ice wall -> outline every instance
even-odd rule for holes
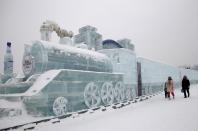
[[[124,77],[124,83],[127,88],[133,88],[133,96],[136,96],[137,88],[136,90],[137,84],[137,73],[136,58],[136,54],[130,50],[123,48],[116,48],[114,49],[108,49],[100,50],[99,52],[106,54],[111,60],[111,61],[113,65],[113,72],[119,73],[123,73]]]

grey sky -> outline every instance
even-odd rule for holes
[[[110,38],[115,40],[123,38],[127,38],[131,39],[135,46],[137,55],[155,60],[164,62],[175,66],[187,64],[191,64],[192,65],[197,64],[198,48],[198,0],[1,0],[0,3],[0,72],[3,72],[3,55],[5,51],[7,41],[11,41],[13,43],[14,65],[15,72],[21,69],[21,62],[23,50],[23,44],[33,40],[40,39],[40,34],[39,30],[40,26],[46,19],[55,21],[62,27],[68,30],[72,30],[76,35],[79,28],[85,25],[91,25],[98,28],[98,32],[102,34],[104,39]],[[54,38],[53,41],[57,41],[58,37],[53,33]]]

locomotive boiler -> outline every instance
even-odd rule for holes
[[[109,59],[106,55],[96,52],[82,49],[69,46],[61,44],[54,43],[46,41],[39,41],[37,40],[32,43],[31,47],[27,46],[28,49],[24,49],[26,50],[24,55],[23,64],[23,71],[24,73],[27,77],[33,74],[40,74],[48,70],[55,69],[63,69],[82,70],[86,71],[107,72],[112,72],[112,65]]]

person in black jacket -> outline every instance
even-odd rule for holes
[[[165,98],[169,98],[168,97],[167,84],[166,86],[167,83],[165,81],[164,88]]]
[[[184,94],[184,98],[187,98],[186,93],[187,92],[189,98],[190,94],[189,90],[190,86],[190,82],[187,77],[188,76],[184,76],[182,82],[182,89]]]

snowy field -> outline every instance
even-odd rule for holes
[[[183,98],[183,94],[178,90],[175,91],[176,97],[170,100],[164,98],[164,94],[160,94],[149,99],[141,102],[135,103],[119,109],[114,109],[110,108],[105,111],[98,110],[93,113],[88,112],[84,114],[74,117],[76,118],[70,117],[66,119],[59,120],[61,121],[52,125],[52,121],[44,122],[36,126],[33,131],[89,131],[169,131],[167,130],[174,131],[198,131],[198,85],[195,86],[191,86],[190,90],[191,94],[190,98]],[[11,119],[6,119],[0,120],[0,129],[1,129],[10,123],[14,124],[17,123],[24,122],[24,120],[29,121],[36,118],[30,118],[26,117],[22,118],[15,119],[15,121],[11,121]],[[20,128],[16,130],[24,130],[24,128]]]

